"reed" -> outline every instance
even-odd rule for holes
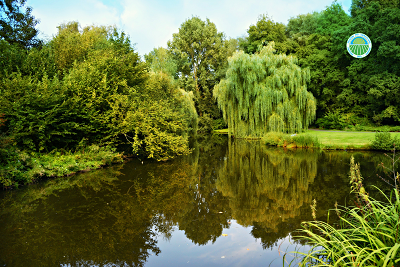
[[[362,179],[359,169],[359,165],[354,163],[354,159],[351,158],[350,181],[352,185],[352,190],[357,196],[357,200],[354,207],[336,207],[334,211],[340,217],[340,222],[338,226],[333,226],[326,222],[316,221],[304,222],[302,232],[303,237],[312,248],[306,254],[298,251],[292,252],[301,258],[300,266],[374,266],[391,267],[400,266],[400,235],[399,231],[400,223],[400,198],[398,188],[394,188],[390,196],[386,196],[383,192],[379,190],[385,197],[385,202],[378,201],[368,196],[362,184]],[[295,261],[293,260],[290,265]]]

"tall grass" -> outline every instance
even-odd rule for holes
[[[321,147],[320,143],[317,137],[310,134],[299,134],[301,135],[293,134],[294,135],[280,133],[276,132],[268,132],[268,133],[264,135],[262,139],[265,143],[266,145],[275,146],[295,148],[317,148]]]
[[[400,196],[398,188],[395,188],[389,197],[385,196],[386,200],[385,202],[378,201],[369,197],[363,186],[358,164],[354,164],[354,160],[352,157],[351,162],[350,176],[352,185],[352,191],[357,194],[356,206],[348,208],[344,207],[335,209],[336,212],[340,219],[340,224],[335,227],[326,222],[318,221],[304,222],[302,231],[304,238],[312,247],[309,253],[293,252],[302,257],[299,266],[350,266],[354,267],[369,266],[376,266],[389,267],[400,266]]]

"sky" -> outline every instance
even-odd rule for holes
[[[72,21],[78,21],[82,27],[93,25],[115,26],[129,35],[132,43],[135,44],[135,50],[142,56],[157,47],[167,47],[167,41],[172,39],[173,33],[177,33],[181,24],[194,16],[199,16],[203,21],[207,18],[216,25],[218,31],[224,32],[225,36],[235,38],[246,35],[249,26],[256,23],[260,14],[267,14],[273,21],[286,24],[291,17],[316,11],[321,11],[331,4],[333,0],[212,0],[88,0],[27,0],[25,5],[32,7],[32,13],[40,22],[37,27],[40,32],[39,38],[48,39],[57,34],[57,26]],[[347,13],[350,8],[351,0],[337,0]]]

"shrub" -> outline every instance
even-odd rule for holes
[[[265,143],[267,145],[274,146],[278,146],[283,138],[284,134],[283,133],[273,132],[268,132],[268,133],[264,135],[262,139]]]
[[[391,138],[391,136],[389,132],[376,132],[375,137],[371,144],[371,148],[375,150],[383,150],[387,151],[392,150],[393,146],[393,144],[399,143],[399,141],[397,137]]]
[[[302,135],[297,135],[292,138],[293,141],[296,145],[296,147],[306,147],[304,148],[314,147],[319,148],[320,146],[320,144],[318,138],[315,136],[314,136],[307,134],[300,134]]]
[[[344,129],[347,125],[344,118],[340,112],[329,112],[331,111],[327,112],[323,118],[319,118],[316,123],[319,126],[317,127],[328,129],[340,129],[338,130]]]
[[[262,139],[265,143],[266,145],[275,146],[288,146],[302,148],[310,148],[312,147],[317,148],[321,147],[317,137],[308,134],[292,135],[274,132],[268,132],[268,133],[264,135]]]

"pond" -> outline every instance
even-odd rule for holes
[[[191,155],[166,162],[143,161],[135,159],[123,164],[78,175],[45,181],[19,189],[0,192],[0,266],[218,266],[283,266],[282,259],[286,251],[288,262],[292,259],[289,252],[297,249],[308,250],[307,245],[295,236],[303,221],[312,220],[310,205],[315,198],[317,202],[317,219],[327,221],[327,212],[337,201],[340,205],[353,204],[348,175],[350,158],[352,154],[360,165],[367,189],[372,194],[377,191],[370,185],[387,188],[382,180],[375,176],[380,171],[376,166],[386,158],[382,153],[334,151],[287,150],[267,147],[256,141],[230,140],[221,136],[213,136],[208,139],[196,141]],[[335,223],[335,216],[331,213],[329,221]]]

